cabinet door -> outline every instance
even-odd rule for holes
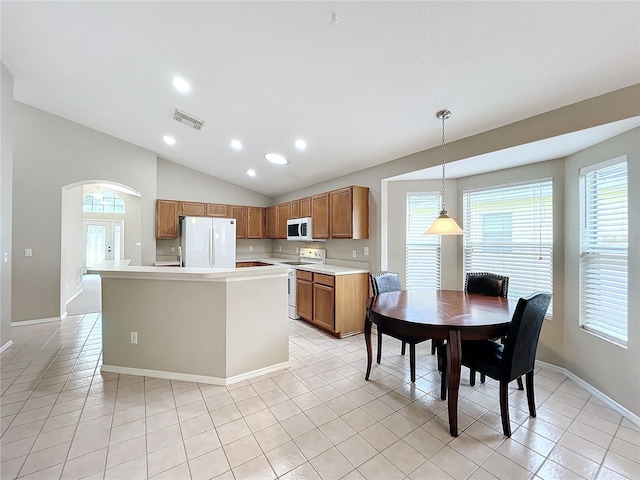
[[[215,204],[207,203],[206,206],[206,216],[215,217],[227,217],[227,205],[223,204]]]
[[[296,281],[296,302],[297,314],[301,317],[311,322],[313,318],[313,283],[309,281],[298,279]]]
[[[316,195],[311,198],[312,234],[313,238],[329,238],[329,193],[323,193],[325,194]]]
[[[313,283],[313,290],[314,299],[313,310],[313,321],[331,330],[335,330],[335,314],[334,307],[335,303],[334,288],[329,286],[316,283]]]
[[[290,217],[291,219],[295,219],[300,218],[300,200],[295,200],[290,202]]]
[[[331,202],[331,238],[352,238],[352,192],[351,187],[330,192]]]
[[[288,203],[277,205],[277,239],[287,239],[287,221],[290,217],[290,204]]]
[[[204,203],[194,202],[182,202],[182,210],[181,215],[188,216],[205,216],[206,210]]]
[[[265,237],[264,224],[264,208],[260,207],[256,207],[249,206],[247,209],[247,239],[260,239]]]
[[[267,222],[266,234],[267,238],[272,239],[276,239],[278,231],[277,226],[277,210],[275,206],[271,206],[266,208],[266,224]]]
[[[169,200],[156,200],[156,239],[173,239],[178,237],[178,203],[180,202]]]
[[[312,217],[311,216],[311,197],[305,197],[307,198],[300,199],[300,218]]]
[[[247,238],[247,207],[243,206],[229,206],[229,218],[236,218],[236,238],[241,239]]]

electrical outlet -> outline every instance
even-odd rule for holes
[[[4,263],[7,263],[8,261],[8,254],[6,251],[3,255],[3,259]]]
[[[170,246],[170,251],[171,253],[175,253],[176,251],[176,249],[173,245],[171,248]]]
[[[363,250],[364,250],[364,255],[367,256],[369,255],[369,247],[367,246],[365,246]]]
[[[32,249],[25,249],[25,257],[31,257],[32,255]]]
[[[138,332],[133,331],[131,332],[130,333],[130,338],[131,344],[137,344],[138,342]]]
[[[279,252],[283,251],[282,250],[282,246],[279,246]]]
[[[249,252],[253,252],[253,246],[249,246]]]
[[[352,257],[355,258],[357,257],[357,250],[354,249],[352,252]]]

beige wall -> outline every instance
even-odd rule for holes
[[[12,256],[12,186],[13,152],[13,76],[3,64],[1,64],[1,94],[0,98],[1,122],[0,181],[0,349],[11,340],[11,328],[12,306],[11,294]],[[6,254],[7,262],[3,261]]]
[[[59,318],[60,310],[62,188],[69,185],[109,181],[127,186],[141,193],[141,222],[142,264],[152,264],[155,259],[155,236],[154,213],[156,194],[156,155],[134,145],[15,101],[15,129],[13,183],[13,229],[12,320],[15,322],[48,318]],[[33,257],[24,257],[24,248],[33,249]]]
[[[565,265],[563,278],[565,287],[564,294],[564,337],[563,354],[565,367],[634,413],[640,416],[640,313],[640,226],[640,128],[626,133],[568,157],[565,163],[565,226],[564,233]],[[629,185],[629,254],[628,277],[628,345],[626,349],[612,344],[582,330],[579,324],[579,198],[578,179],[579,169],[586,166],[627,154]]]

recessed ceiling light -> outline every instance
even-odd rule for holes
[[[175,145],[176,141],[176,139],[175,138],[171,136],[165,135],[163,138],[164,142],[168,145]]]
[[[234,149],[237,150],[241,150],[243,147],[242,143],[239,140],[235,139],[230,142],[230,146]]]
[[[251,169],[248,169],[250,170],[246,170],[248,171],[246,172],[248,176],[252,177],[256,177],[256,173],[255,170]]]
[[[285,165],[289,163],[289,162],[283,155],[276,153],[268,153],[264,155],[265,159],[272,163],[279,165]]]
[[[190,91],[191,87],[189,83],[184,79],[177,76],[173,78],[173,84],[176,89],[180,92],[182,93],[186,93]]]
[[[307,146],[306,141],[302,139],[299,139],[295,141],[295,147],[300,151],[301,151],[305,150]]]

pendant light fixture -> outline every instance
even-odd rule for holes
[[[426,235],[460,235],[464,233],[456,221],[449,216],[446,210],[445,203],[445,120],[451,117],[451,113],[449,110],[441,110],[437,112],[436,117],[442,120],[442,209],[440,212],[439,216],[424,233]]]

